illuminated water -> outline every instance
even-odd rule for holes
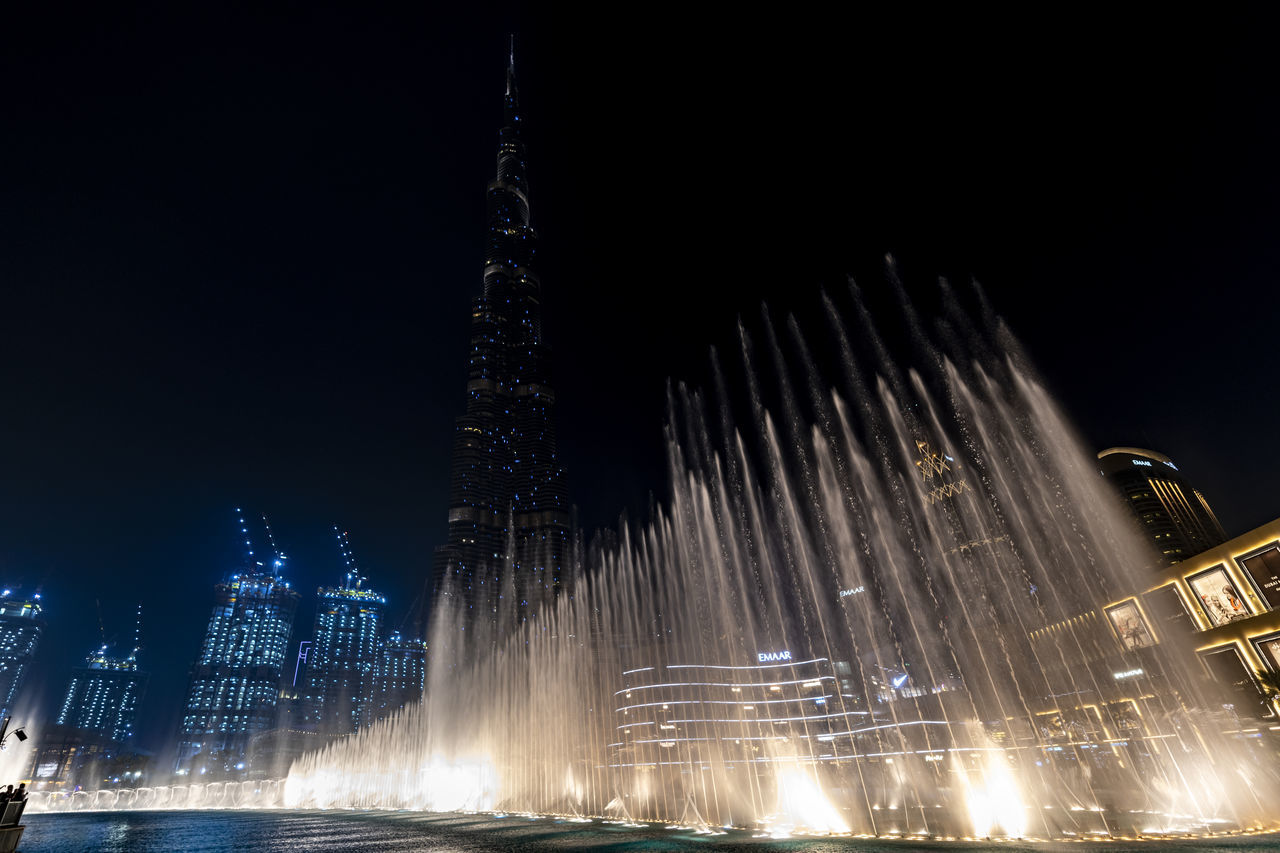
[[[128,811],[110,814],[38,815],[29,817],[22,850],[44,853],[173,853],[305,853],[309,851],[348,850],[375,853],[410,851],[426,853],[461,853],[465,851],[697,851],[788,851],[872,853],[938,849],[1001,850],[1011,853],[1032,848],[1012,841],[993,845],[974,843],[889,842],[878,840],[755,840],[742,833],[716,838],[652,828],[634,829],[596,825],[586,828],[543,820],[496,819],[473,815],[432,815],[398,812],[309,812],[301,811],[165,812]],[[1274,836],[1166,842],[1161,848],[1183,853],[1249,853],[1275,850],[1280,839]],[[1135,849],[1149,851],[1152,847],[1115,842],[1062,844],[1047,848],[1084,853],[1098,849],[1118,853]]]
[[[1280,801],[1276,754],[1262,740],[1242,740],[1217,688],[1202,682],[1186,639],[1153,622],[1124,646],[1100,613],[1143,589],[1148,554],[1064,417],[997,322],[972,320],[950,301],[932,340],[903,299],[912,352],[892,358],[860,306],[850,328],[833,322],[835,365],[816,370],[794,325],[782,342],[770,327],[758,349],[744,337],[748,412],[679,388],[671,400],[669,498],[652,523],[623,527],[615,543],[583,553],[563,595],[545,601],[536,585],[488,585],[486,607],[466,611],[452,588],[434,613],[427,698],[421,705],[297,762],[282,785],[155,788],[124,801],[36,800],[33,809],[245,807],[264,806],[501,812],[678,824],[718,833],[731,826],[760,835],[1063,839],[1194,834],[1276,826]],[[522,600],[535,615],[513,631]],[[507,559],[536,564],[538,555],[510,554]]]

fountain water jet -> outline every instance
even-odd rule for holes
[[[415,767],[446,768],[486,755],[493,775],[448,786],[453,792],[492,787],[491,807],[514,811],[871,835],[1049,837],[1136,834],[1151,821],[1188,831],[1215,824],[1244,828],[1274,825],[1275,771],[1223,731],[1219,697],[1195,675],[1183,638],[1151,627],[1158,644],[1124,649],[1101,615],[1104,605],[1142,592],[1147,553],[1065,420],[999,323],[982,333],[948,294],[940,345],[929,340],[910,303],[901,298],[914,364],[903,368],[853,292],[857,328],[834,324],[842,370],[829,387],[794,322],[788,325],[798,358],[791,363],[766,320],[766,370],[742,333],[751,416],[740,430],[724,392],[712,420],[705,397],[682,387],[672,392],[669,430],[671,497],[648,525],[624,525],[613,542],[586,551],[565,593],[517,611],[536,591],[511,584],[476,617],[440,609],[434,614],[428,694],[421,707],[296,762],[285,794],[288,805],[454,808],[421,783],[405,787]],[[759,378],[782,377],[771,392]]]
[[[795,324],[789,323],[792,360],[766,320],[764,361],[742,333],[749,417],[737,418],[717,360],[715,402],[682,387],[672,390],[668,431],[670,498],[647,524],[623,524],[614,537],[578,552],[564,591],[550,596],[514,573],[479,608],[463,612],[444,594],[433,616],[427,697],[406,712],[294,762],[279,799],[285,806],[481,811],[756,829],[768,833],[849,833],[864,836],[1070,838],[1276,827],[1278,781],[1266,754],[1228,735],[1219,694],[1197,677],[1187,638],[1150,624],[1151,645],[1127,648],[1109,627],[1104,606],[1142,593],[1148,553],[1062,415],[998,320],[972,321],[948,293],[936,343],[899,291],[911,352],[897,360],[855,292],[852,328],[832,319],[839,371],[824,376]],[[196,802],[205,796],[156,793],[151,802]]]

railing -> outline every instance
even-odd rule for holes
[[[0,816],[0,827],[17,826],[20,822],[27,803],[26,798],[21,800],[13,800],[4,804],[3,812]]]

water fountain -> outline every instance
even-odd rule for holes
[[[766,321],[762,359],[744,331],[748,417],[736,417],[718,367],[715,399],[679,387],[670,394],[670,501],[645,525],[624,525],[613,541],[582,550],[570,585],[523,622],[510,589],[477,621],[443,609],[434,613],[427,698],[419,705],[295,762],[279,793],[284,806],[479,811],[691,826],[708,833],[730,825],[766,835],[819,834],[929,838],[1162,836],[1276,827],[1277,776],[1266,755],[1229,735],[1221,698],[1198,675],[1184,638],[1149,623],[1146,641],[1123,643],[1104,616],[1106,607],[1141,592],[1148,554],[1068,424],[1002,325],[983,308],[975,322],[949,293],[933,336],[901,296],[909,359],[894,358],[853,290],[854,322],[847,328],[828,299],[838,375],[818,371],[794,322],[783,342]]]
[[[275,808],[281,804],[281,780],[218,782],[206,784],[175,785],[75,791],[69,793],[37,791],[30,792],[28,811],[32,813],[57,812],[142,810],[163,810],[180,811],[191,810]]]
[[[1105,606],[1140,592],[1147,554],[1062,415],[999,322],[987,316],[975,324],[948,294],[935,344],[904,297],[901,305],[916,364],[902,370],[855,294],[856,328],[833,324],[842,370],[829,388],[792,323],[789,364],[772,327],[766,327],[765,370],[743,334],[753,430],[738,429],[723,391],[716,404],[682,388],[672,395],[669,433],[672,498],[649,525],[623,527],[616,543],[589,551],[571,588],[516,631],[510,599],[495,600],[490,618],[464,628],[454,613],[435,614],[428,699],[400,717],[298,761],[285,784],[284,801],[293,806],[495,810],[756,828],[771,835],[801,832],[934,837],[1114,837],[1272,826],[1276,778],[1264,759],[1223,734],[1222,701],[1196,674],[1183,638],[1152,629],[1153,643],[1126,649],[1100,616]],[[783,376],[771,393],[757,377]],[[780,418],[762,402],[773,392]]]

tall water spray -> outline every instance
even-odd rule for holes
[[[829,300],[836,366],[816,367],[794,322],[783,344],[766,321],[762,357],[743,332],[749,417],[737,418],[722,386],[713,398],[679,388],[670,395],[669,499],[645,525],[624,525],[608,543],[581,550],[565,590],[532,604],[512,579],[477,616],[440,605],[433,615],[427,692],[423,703],[296,762],[283,786],[286,806],[502,811],[749,827],[776,834],[805,832],[946,837],[1122,835],[1270,825],[1276,816],[1276,773],[1223,733],[1222,700],[1197,678],[1184,639],[1148,625],[1148,642],[1122,642],[1103,615],[1105,606],[1141,592],[1149,556],[1066,421],[999,322],[984,312],[976,323],[949,296],[931,337],[904,296],[900,302],[910,352],[898,362],[853,291],[854,323],[843,325]]]

